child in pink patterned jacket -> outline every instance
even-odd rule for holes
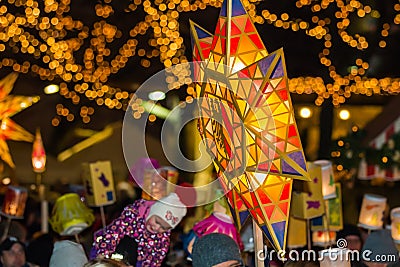
[[[133,240],[131,250],[136,249],[136,259],[132,259],[134,263],[130,262],[138,267],[156,267],[160,266],[168,251],[170,243],[170,237],[171,229],[177,226],[182,219],[186,214],[186,207],[175,193],[171,194],[157,201],[148,201],[141,199],[126,207],[119,218],[116,219],[104,229],[99,230],[94,236],[94,245],[91,254],[91,258],[101,255],[101,257],[112,258],[121,240],[126,236]]]

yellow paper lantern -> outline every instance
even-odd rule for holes
[[[312,162],[307,162],[307,166],[308,170],[311,180],[310,182],[304,182],[304,192],[293,192],[291,206],[292,204],[292,213],[294,217],[305,219],[309,219],[321,216],[325,213],[323,196],[322,193],[322,175],[321,166],[317,165]]]
[[[320,166],[320,175],[322,179],[322,194],[324,199],[328,199],[335,198],[336,196],[336,190],[333,171],[332,162],[327,160],[319,160],[312,162],[316,165]]]
[[[86,194],[87,202],[89,206],[103,206],[112,204],[116,201],[115,196],[114,181],[112,172],[111,161],[99,161],[92,163],[85,163],[82,165],[83,171],[83,177],[85,185]]]
[[[288,248],[293,249],[301,248],[307,245],[307,224],[306,220],[302,219],[299,219],[292,216],[289,217],[288,232],[288,242],[287,244]]]
[[[386,204],[387,199],[383,196],[371,194],[365,194],[363,200],[361,209],[359,217],[359,226],[368,229],[372,230],[381,229],[383,226],[383,215],[385,210]]]
[[[349,267],[351,266],[350,259],[352,255],[352,253],[350,250],[341,248],[331,248],[323,250],[319,252],[320,266],[323,267]]]
[[[51,217],[49,221],[54,231],[58,233],[63,236],[73,235],[78,234],[91,225],[94,221],[94,216],[92,210],[86,207],[80,199],[79,195],[75,193],[68,193],[58,198],[53,208]]]
[[[27,189],[23,187],[13,186],[8,186],[4,199],[1,211],[0,213],[4,216],[10,218],[14,218],[18,219],[23,218],[26,202],[28,196]]]
[[[391,232],[393,240],[398,244],[400,244],[400,207],[398,207],[391,210]]]

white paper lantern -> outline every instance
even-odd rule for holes
[[[361,209],[359,217],[359,226],[366,229],[375,230],[383,228],[383,216],[386,204],[387,199],[383,196],[371,194],[365,194],[363,200]]]
[[[398,244],[400,244],[400,207],[398,207],[391,210],[391,232],[393,240]]]
[[[320,266],[323,267],[350,267],[351,265],[350,261],[350,257],[352,254],[348,249],[336,248],[331,248],[320,251],[320,257],[319,255],[320,262]]]
[[[323,197],[324,199],[328,199],[335,198],[336,196],[336,189],[334,179],[334,175],[333,171],[332,162],[327,160],[318,160],[313,162],[315,164],[320,166],[321,168],[322,184],[322,191]]]

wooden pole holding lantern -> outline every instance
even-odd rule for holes
[[[33,144],[32,155],[32,162],[33,170],[36,175],[36,186],[41,207],[41,233],[48,233],[48,203],[45,198],[45,186],[42,182],[42,174],[45,170],[46,160],[46,155],[43,144],[39,128],[36,131],[35,139]]]

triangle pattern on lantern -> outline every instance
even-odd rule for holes
[[[268,55],[268,53],[250,17],[245,10],[240,0],[233,0],[231,1],[224,1],[222,6],[213,37],[209,60],[208,68],[215,70],[221,65],[227,66],[227,69],[224,70],[226,74],[238,71],[244,68],[252,63],[261,59]],[[232,8],[228,8],[228,4],[232,4]]]
[[[202,78],[200,82],[196,82],[196,91],[199,98],[200,115],[198,121],[198,128],[208,151],[214,158],[213,162],[231,207],[234,219],[239,228],[249,213],[277,250],[285,249],[288,217],[290,205],[292,178],[310,180],[289,94],[285,62],[282,48],[269,55],[248,15],[239,0],[231,0],[229,5],[225,1],[213,35],[192,24],[194,60],[204,60],[205,64],[198,68],[194,75]],[[206,44],[200,45],[203,39]]]
[[[289,211],[291,196],[292,179],[273,175],[266,175],[263,186],[254,191],[249,190],[249,187],[243,186],[243,182],[239,181],[234,189],[228,192],[226,196],[230,205],[239,204],[239,206],[235,206],[231,209],[235,222],[241,227],[248,214],[243,210],[243,206],[250,207],[252,208],[248,211],[257,224],[266,227],[261,229],[268,229],[268,233],[267,237],[276,248],[284,248],[286,244],[286,238],[287,226],[289,215]],[[250,176],[253,174],[248,174],[245,176]]]
[[[9,118],[39,101],[39,97],[35,96],[31,97],[10,95],[11,90],[12,91],[14,84],[18,77],[18,74],[14,73],[10,73],[4,78],[0,80],[0,119],[1,123],[0,132],[0,158],[5,162],[14,169],[15,165],[10,154],[10,152],[6,140],[23,141],[32,142],[34,138],[32,134],[27,131],[22,127]]]

